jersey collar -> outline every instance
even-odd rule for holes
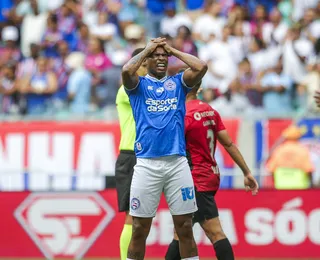
[[[162,79],[158,79],[149,75],[148,73],[145,77],[155,82],[164,82],[167,78],[167,76],[163,77]]]

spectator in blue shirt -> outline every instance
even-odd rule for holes
[[[11,0],[1,0],[0,3],[0,30],[4,24],[8,19],[8,14],[10,10],[13,6],[13,1]]]
[[[261,82],[261,86],[263,90],[263,105],[266,112],[269,116],[284,116],[291,112],[292,108],[291,109],[290,96],[290,92],[292,84],[292,79],[287,75],[283,73],[282,63],[282,59],[279,60],[275,67],[262,78]]]
[[[66,62],[67,66],[73,70],[69,78],[67,85],[68,97],[69,103],[69,107],[71,112],[77,114],[82,114],[87,112],[89,107],[91,94],[91,82],[92,78],[90,72],[85,69],[84,65],[85,55],[79,52],[73,52],[67,57]]]
[[[145,27],[147,30],[147,36],[150,37],[155,38],[160,36],[160,25],[161,21],[164,17],[164,10],[169,7],[175,9],[176,7],[175,0],[146,0],[146,14],[147,14]]]

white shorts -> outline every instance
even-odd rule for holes
[[[167,156],[164,157],[148,159],[142,158],[137,158],[137,163],[134,168],[134,172],[130,192],[130,215],[132,216],[149,218],[155,216],[159,203],[162,191],[163,191],[172,215],[182,215],[197,212],[197,207],[195,198],[194,185],[189,166],[186,158],[182,156]]]

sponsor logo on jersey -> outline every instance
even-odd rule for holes
[[[147,89],[152,91],[153,90],[153,86],[150,86],[150,84],[147,88]]]
[[[164,84],[164,88],[169,91],[172,91],[176,89],[176,83],[172,80],[171,79],[167,80]]]
[[[210,116],[214,116],[214,111],[206,111],[202,112],[195,112],[194,115],[195,120],[200,121],[201,119],[201,118]]]
[[[136,210],[140,207],[140,203],[139,199],[135,198],[132,198],[131,203],[131,208],[132,210]]]
[[[198,121],[202,120],[201,119],[201,114],[199,112],[195,112],[197,113],[194,113],[194,119]]]
[[[172,110],[176,110],[178,101],[177,97],[173,97],[175,98],[171,98],[160,100],[155,100],[151,98],[149,98],[146,100],[147,110],[150,112],[160,112]]]
[[[164,88],[162,87],[160,87],[156,89],[156,93],[158,94],[162,94],[164,92]]]

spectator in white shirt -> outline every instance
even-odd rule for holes
[[[24,56],[30,57],[30,44],[33,43],[40,44],[44,33],[46,28],[47,14],[48,13],[40,13],[39,10],[38,5],[36,0],[31,0],[30,2],[31,10],[32,8],[32,13],[26,15],[23,20],[21,27],[21,50]]]
[[[174,37],[176,37],[178,29],[182,26],[185,26],[191,29],[193,24],[192,21],[187,14],[183,13],[178,13],[176,12],[176,8],[174,4],[167,4],[165,7],[165,16],[161,21],[160,26],[160,30],[162,35],[168,35],[173,38]]]
[[[250,62],[252,70],[253,71],[256,73],[258,73],[265,70],[267,67],[267,62],[268,58],[266,54],[265,48],[263,41],[257,38],[257,37],[253,37],[251,41],[249,47],[249,51],[248,58]]]
[[[299,25],[294,25],[289,31],[285,43],[283,47],[283,57],[284,73],[292,78],[296,84],[300,84],[306,74],[306,68],[305,68],[309,58],[313,55],[313,47],[312,43],[308,40],[304,38],[300,38],[301,29]]]
[[[105,12],[100,12],[98,18],[98,23],[90,27],[90,32],[93,36],[97,37],[101,40],[106,41],[110,40],[117,34],[117,30],[116,26],[112,23],[109,23],[108,20],[108,14]]]
[[[267,46],[276,45],[282,44],[284,40],[288,30],[288,27],[286,23],[282,21],[282,16],[280,12],[277,8],[275,8],[271,11],[270,16],[270,22],[267,23],[263,25],[262,31],[263,39],[264,42]]]
[[[313,43],[315,43],[320,36],[320,21],[316,19],[316,10],[311,8],[306,10],[302,19],[300,23],[301,23],[302,27],[301,36],[306,38],[312,42]]]
[[[226,20],[226,19],[222,17],[218,17],[221,11],[221,7],[220,3],[212,0],[207,0],[205,3],[202,15],[198,18],[195,20],[193,28],[193,35],[195,40],[202,42],[207,42],[210,40],[210,36],[213,35],[220,39],[223,26],[225,24]]]
[[[292,0],[293,4],[292,18],[295,22],[300,20],[302,18],[305,11],[306,10],[309,8],[315,8],[317,5],[319,1],[320,0]]]
[[[314,64],[310,64],[308,67],[308,71],[307,75],[303,78],[302,83],[298,85],[297,89],[298,99],[300,104],[298,105],[302,106],[306,104],[307,108],[312,111],[317,111],[318,113],[320,109],[316,108],[316,105],[314,101],[314,94],[316,91],[320,91],[320,60],[319,60]]]
[[[200,49],[199,53],[199,57],[203,60],[207,62],[209,67],[208,72],[203,79],[203,84],[204,88],[210,88],[217,89],[219,93],[224,93],[227,89],[229,84],[236,75],[237,71],[237,65],[232,55],[231,49],[228,41],[231,33],[231,28],[227,25],[223,28],[222,39],[216,39],[212,41],[208,44]]]
[[[229,38],[229,40],[228,40],[232,55],[236,63],[238,63],[244,59],[247,55],[249,51],[249,46],[251,39],[251,37],[244,34],[243,29],[243,25],[241,21],[237,21],[232,27],[232,34]]]

